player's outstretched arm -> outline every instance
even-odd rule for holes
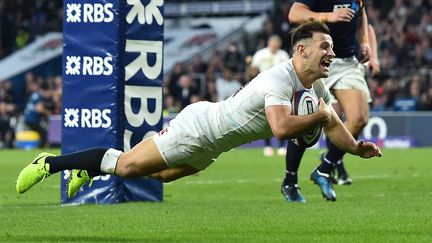
[[[370,57],[371,53],[371,49],[369,40],[369,36],[368,23],[366,12],[364,8],[362,8],[359,13],[360,19],[360,21],[358,29],[358,36],[360,43],[361,52],[362,56],[362,60],[359,61],[362,63],[364,63],[368,61]]]
[[[369,23],[368,28],[369,41],[371,49],[371,54],[368,63],[368,67],[371,72],[371,76],[373,77],[374,76],[378,73],[380,72],[380,66],[378,57],[377,44],[377,39],[375,31],[372,25],[371,26]]]
[[[333,144],[343,151],[362,157],[362,158],[381,157],[382,153],[377,145],[371,142],[364,142],[363,140],[359,142],[356,141],[348,130],[339,118],[334,110],[332,112],[332,117],[329,123],[324,126],[325,131],[327,138],[331,140]]]

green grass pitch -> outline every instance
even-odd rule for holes
[[[22,195],[15,193],[15,180],[18,173],[39,151],[0,150],[0,242],[212,242],[432,242],[432,148],[416,149],[384,149],[384,157],[365,160],[352,156],[346,156],[346,165],[354,181],[353,186],[335,186],[337,202],[327,202],[321,196],[318,188],[309,179],[309,174],[317,164],[318,150],[307,150],[299,172],[299,183],[307,204],[287,203],[280,193],[280,185],[285,170],[284,159],[280,157],[264,158],[261,149],[236,149],[222,155],[217,162],[200,174],[164,185],[164,203],[139,202],[110,205],[95,205],[65,206],[59,204],[59,175],[52,176]],[[60,150],[51,150],[57,154]]]

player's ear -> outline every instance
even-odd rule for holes
[[[299,54],[303,57],[307,57],[306,48],[306,46],[301,44],[300,44],[298,45],[297,45],[296,49]]]

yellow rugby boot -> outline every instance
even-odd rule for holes
[[[67,190],[68,198],[74,198],[77,193],[82,186],[88,181],[90,181],[89,186],[90,187],[91,187],[93,180],[88,174],[87,170],[81,170],[74,169],[71,173],[67,182]]]
[[[45,178],[51,175],[49,172],[49,164],[45,161],[47,157],[52,156],[56,156],[53,154],[44,152],[37,155],[32,162],[28,165],[19,173],[18,178],[16,182],[16,191],[21,194],[28,190],[37,183],[41,181]]]

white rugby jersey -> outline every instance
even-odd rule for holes
[[[216,103],[202,102],[203,104],[192,108],[197,118],[193,123],[204,144],[209,150],[223,152],[248,142],[273,136],[270,126],[266,118],[265,107],[276,105],[282,105],[291,107],[291,101],[296,91],[307,90],[314,95],[323,98],[325,102],[329,104],[331,96],[322,79],[316,81],[311,89],[306,89],[299,80],[294,70],[291,58],[289,60],[275,66],[261,73],[235,94],[227,99]]]

